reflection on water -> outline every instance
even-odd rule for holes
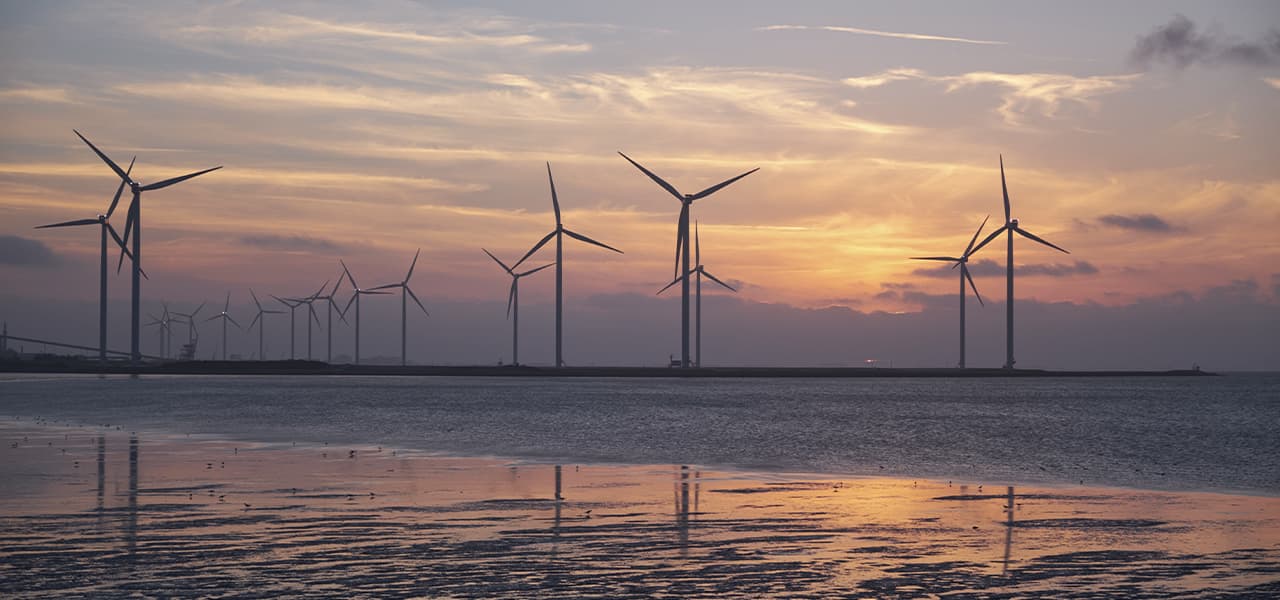
[[[869,478],[846,482],[767,475],[710,473],[691,465],[660,467],[521,465],[351,447],[268,446],[147,436],[148,471],[140,472],[141,438],[108,431],[0,428],[7,440],[31,436],[0,463],[0,532],[7,553],[0,597],[37,590],[50,597],[190,594],[331,597],[671,596],[694,597],[997,595],[1054,597],[1074,593],[1119,596],[1154,594],[1200,587],[1262,595],[1275,580],[1280,556],[1280,502],[1273,498],[1137,492],[1101,489],[998,489],[993,482],[956,483]],[[127,455],[128,494],[105,495],[106,471],[121,472]],[[98,474],[76,471],[73,462],[97,453]],[[1014,529],[1018,530],[1020,560],[1011,559]],[[67,453],[46,443],[67,436]],[[104,518],[113,534],[93,524]]]

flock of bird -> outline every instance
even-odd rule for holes
[[[141,320],[140,305],[141,279],[148,277],[142,267],[142,192],[158,190],[222,168],[215,167],[145,185],[132,177],[134,159],[125,170],[76,130],[76,134],[121,180],[105,215],[40,226],[36,229],[99,225],[101,242],[99,329],[99,358],[107,360],[107,288],[109,239],[120,248],[117,273],[129,257],[132,267],[131,343],[130,358],[136,362],[141,360],[140,343]],[[759,170],[755,168],[693,194],[686,194],[620,151],[620,155],[681,203],[677,231],[675,268],[672,281],[657,293],[681,285],[681,358],[671,366],[689,367],[701,366],[701,289],[703,277],[731,291],[736,290],[707,271],[700,258],[700,242],[695,228],[691,239],[692,204]],[[393,294],[394,287],[401,290],[401,365],[407,364],[407,305],[409,298],[429,317],[426,307],[409,286],[420,253],[418,249],[403,280],[367,288],[360,287],[344,261],[339,261],[342,271],[332,286],[328,280],[314,293],[291,297],[269,296],[290,310],[290,358],[296,358],[295,310],[307,306],[307,358],[312,359],[312,322],[320,323],[314,304],[322,301],[326,307],[328,340],[326,362],[332,362],[333,311],[343,323],[354,306],[354,362],[360,364],[360,305],[362,296]],[[481,248],[511,279],[507,307],[508,318],[512,320],[512,365],[519,365],[519,280],[555,266],[555,366],[563,366],[563,245],[565,236],[618,254],[623,251],[564,227],[550,163],[547,171],[556,226],[510,266],[486,249]],[[988,221],[984,220],[960,256],[911,257],[915,260],[944,261],[959,269],[960,284],[960,368],[965,368],[965,281],[982,302],[967,265],[970,258],[1002,233],[1007,235],[1006,368],[1013,368],[1013,245],[1014,233],[1060,251],[1068,252],[1024,229],[1012,216],[1002,157],[1000,167],[1005,223],[978,243],[977,239]],[[163,312],[144,325],[159,327],[161,358],[170,357],[172,325],[187,323],[190,349],[198,337],[197,316],[205,304],[188,313],[172,312],[163,304]],[[259,327],[258,360],[265,359],[265,316],[285,311],[265,308],[253,289],[249,290],[257,311],[248,328]],[[222,322],[221,359],[227,360],[227,323],[241,327],[230,314],[230,291],[222,311],[204,320]],[[123,235],[109,222],[127,185],[132,194]],[[554,238],[556,260],[531,269],[517,270]],[[335,298],[345,279],[352,293],[343,307]],[[690,312],[691,284],[694,288],[694,315]],[[691,316],[697,319],[697,328],[691,337]]]

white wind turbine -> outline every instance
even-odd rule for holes
[[[110,224],[109,219],[117,206],[125,185],[123,180],[118,187],[106,214],[100,214],[94,218],[69,221],[36,227],[36,229],[55,228],[96,224],[100,226],[101,240],[99,318],[99,361],[106,361],[107,335],[107,308],[108,234],[115,241],[124,252],[128,253],[127,247],[124,241]],[[132,159],[126,174],[130,173],[134,163]]]
[[[401,282],[377,286],[369,289],[374,291],[399,287],[402,291],[402,307],[401,366],[407,365],[407,297],[411,297],[427,317],[429,314],[421,302],[408,285],[421,250],[417,250],[405,278]]]
[[[229,321],[240,330],[239,324],[229,315],[229,306],[230,290],[227,295],[223,310],[219,313],[205,320],[209,321],[217,319],[222,319],[222,345],[221,352],[223,361],[227,360],[227,322]]]
[[[131,335],[131,360],[136,363],[141,361],[140,342],[141,313],[140,308],[140,294],[142,271],[141,235],[142,231],[142,192],[161,189],[221,168],[221,166],[203,170],[145,185],[131,178],[131,174],[120,167],[77,131],[73,130],[121,179],[131,188],[132,198],[127,217],[123,241],[127,244],[132,233],[133,244],[131,256],[132,268]]]
[[[1068,251],[1045,240],[1021,228],[1018,219],[1011,218],[1010,202],[1004,173],[1002,156],[1000,156],[1000,165],[1004,212],[1006,220],[1005,224],[990,234],[974,248],[971,254],[976,252],[1001,233],[1007,233],[1007,288],[1006,303],[1007,307],[1006,322],[1006,362],[1003,368],[1012,369],[1015,363],[1014,354],[1014,291],[1013,232],[1044,245],[1068,254]]]
[[[355,364],[360,364],[360,297],[364,295],[385,295],[390,293],[388,292],[376,291],[368,289],[360,289],[344,262],[340,259],[343,270],[353,289],[353,293],[352,297],[342,311],[344,315],[350,308],[354,301],[356,311],[354,335],[354,356]]]
[[[696,266],[684,275],[678,277],[658,292],[660,294],[682,280],[686,282],[689,275],[696,275],[696,293],[695,307],[696,318],[695,341],[695,356],[694,365],[701,368],[701,297],[702,277],[704,276],[731,291],[736,293],[735,289],[717,278],[706,270],[700,259],[700,243],[697,229],[697,225],[695,221],[695,260]]]
[[[251,288],[250,290],[252,298],[258,311],[248,328],[251,330],[256,323],[259,327],[259,341],[258,360],[265,361],[266,359],[264,351],[265,346],[264,341],[265,336],[264,332],[265,328],[265,315],[270,314],[284,314],[284,311],[264,309]]]
[[[507,315],[512,321],[513,332],[512,351],[512,366],[519,366],[518,356],[519,306],[518,285],[520,278],[530,275],[555,265],[551,263],[526,271],[517,273],[486,249],[481,249],[500,266],[512,279],[508,294]]]
[[[513,265],[512,269],[516,268],[554,237],[556,241],[556,255],[555,266],[556,280],[555,359],[557,368],[564,366],[562,350],[563,277],[563,236],[567,235],[577,240],[620,253],[622,251],[565,228],[562,223],[560,208],[549,163],[547,163],[547,169],[551,192],[556,225],[554,230],[541,239],[532,249]]]
[[[704,198],[737,181],[755,172],[758,168],[751,170],[703,190],[695,194],[681,194],[676,188],[623,153],[619,152],[621,156],[649,177],[661,187],[682,203],[678,224],[676,251],[676,267],[674,276],[681,282],[682,297],[681,332],[681,366],[687,369],[690,365],[689,345],[690,331],[689,280],[688,275],[691,270],[690,261],[690,243],[689,224],[691,208],[694,201]]]
[[[965,284],[967,280],[980,304],[985,306],[967,267],[967,263],[970,257],[976,250],[974,246],[977,239],[989,218],[989,215],[975,232],[964,252],[958,257],[935,256],[927,257],[911,257],[912,260],[924,260],[949,262],[954,263],[952,268],[959,267],[960,275],[960,350],[958,367],[962,369],[966,368],[966,293]]]

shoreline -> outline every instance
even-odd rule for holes
[[[686,369],[666,367],[585,366],[581,367],[495,366],[368,365],[330,364],[319,361],[296,360],[280,361],[185,361],[153,362],[135,365],[124,362],[99,363],[95,360],[50,360],[0,362],[0,373],[135,374],[214,375],[400,376],[437,377],[591,377],[614,378],[976,378],[1111,377],[1213,377],[1219,374],[1195,369],[1160,370],[1069,370],[973,368],[799,367],[703,367]]]
[[[370,446],[240,442],[209,434],[194,437],[25,421],[4,423],[0,534],[7,541],[0,588],[8,597],[167,595],[181,588],[196,594],[237,591],[262,595],[511,597],[541,594],[631,597],[668,593],[688,597],[800,595],[869,596],[968,593],[1047,598],[1080,593],[1100,595],[1197,595],[1207,592],[1265,596],[1280,591],[1280,499],[1215,493],[1138,491],[1094,486],[1071,488],[868,477],[713,469],[690,465],[560,464],[446,456]]]

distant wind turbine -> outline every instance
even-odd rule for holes
[[[89,225],[100,224],[101,242],[100,280],[99,331],[99,361],[106,361],[107,335],[107,308],[108,234],[115,241],[124,252],[128,252],[126,244],[110,223],[109,219],[117,206],[126,183],[122,180],[105,215],[101,214],[94,218],[69,221],[35,227],[39,229]],[[134,163],[132,159],[126,174],[130,173]]]
[[[296,358],[295,350],[296,330],[296,320],[295,316],[296,308],[302,304],[300,300],[292,298],[281,298],[271,294],[272,298],[289,308],[290,320],[290,353],[289,357],[291,361]]]
[[[487,250],[482,248],[484,252],[500,266],[512,279],[508,295],[507,316],[512,319],[513,334],[512,349],[512,366],[518,366],[518,337],[519,325],[518,310],[519,306],[518,287],[519,279],[555,265],[555,263],[551,263],[523,272],[516,272]]]
[[[182,321],[171,317],[167,304],[162,303],[163,310],[161,316],[159,317],[149,313],[151,321],[145,324],[147,326],[158,326],[158,332],[159,354],[162,359],[168,359],[170,354],[171,342],[171,325],[175,322],[181,323]]]
[[[354,302],[356,313],[354,335],[354,356],[355,364],[360,364],[360,297],[363,295],[384,295],[390,293],[359,288],[353,277],[344,262],[340,259],[343,270],[353,289],[353,293],[352,297],[342,311],[344,315],[351,307]]]
[[[697,224],[695,221],[695,260],[696,266],[686,274],[678,277],[658,292],[660,294],[682,280],[686,280],[690,274],[696,275],[696,293],[695,309],[696,317],[695,340],[695,366],[701,367],[701,291],[702,277],[705,276],[716,283],[736,293],[735,289],[717,278],[706,270],[700,259],[700,243],[697,228]]]
[[[300,305],[305,304],[308,310],[309,319],[306,319],[307,323],[307,361],[312,360],[313,337],[312,332],[313,332],[312,321],[317,325],[321,325],[313,305],[315,301],[319,299],[319,294],[329,285],[327,280],[315,294],[301,298],[290,298],[289,300],[296,302]]]
[[[311,297],[312,300],[324,300],[326,303],[327,316],[326,331],[327,338],[326,355],[326,363],[332,363],[332,316],[334,308],[338,308],[340,319],[345,323],[345,317],[341,308],[337,306],[334,295],[341,284],[343,277],[339,276],[338,280],[328,294],[321,295],[327,285],[327,281],[318,292]]]
[[[706,197],[755,172],[758,168],[751,170],[703,190],[695,194],[681,194],[676,188],[623,153],[619,152],[621,156],[649,177],[661,187],[682,203],[678,224],[676,251],[676,266],[674,275],[681,283],[682,296],[681,333],[682,367],[687,369],[690,365],[689,340],[690,336],[689,275],[691,270],[690,261],[690,243],[689,224],[692,202]]]
[[[974,244],[989,218],[989,215],[975,232],[964,252],[958,257],[935,256],[927,257],[911,257],[912,260],[922,260],[950,262],[954,263],[952,268],[959,267],[960,275],[960,350],[958,367],[962,369],[966,368],[966,293],[965,284],[967,280],[980,304],[985,305],[967,268],[969,257],[976,251]]]
[[[184,322],[188,324],[188,335],[189,333],[188,345],[192,345],[193,349],[192,358],[194,358],[194,345],[197,341],[199,336],[198,332],[196,316],[203,308],[208,303],[202,302],[197,308],[190,313],[175,312],[174,314],[186,319]]]
[[[77,131],[73,130],[121,179],[125,183],[130,187],[132,194],[132,201],[129,208],[123,240],[127,244],[131,234],[133,243],[131,261],[133,266],[132,279],[131,330],[131,360],[136,363],[141,361],[140,342],[140,292],[142,271],[141,234],[142,192],[156,190],[184,181],[221,168],[221,166],[203,170],[145,185],[131,178],[131,174],[120,167]]]
[[[975,253],[1003,232],[1007,232],[1007,288],[1006,303],[1007,307],[1006,324],[1006,362],[1003,368],[1012,369],[1015,363],[1014,354],[1014,283],[1013,232],[1044,245],[1068,254],[1068,251],[1043,239],[1021,228],[1018,219],[1011,218],[1010,202],[1004,173],[1002,155],[1000,155],[1000,165],[1004,212],[1006,220],[1004,225],[991,233],[981,242],[974,249],[970,254]]]
[[[230,291],[228,291],[223,311],[210,317],[207,321],[218,319],[222,319],[222,347],[221,352],[223,361],[227,360],[227,322],[229,321],[239,329],[239,324],[229,315],[229,305]]]
[[[265,346],[264,342],[265,318],[265,314],[284,314],[284,311],[264,309],[252,289],[250,289],[251,296],[258,311],[248,328],[251,330],[256,323],[259,327],[259,341],[258,360],[262,361],[266,360],[264,350]]]
[[[563,277],[563,236],[567,235],[577,240],[619,253],[622,251],[565,228],[562,223],[560,208],[549,162],[547,168],[556,224],[555,229],[543,238],[528,252],[510,268],[515,269],[547,243],[554,237],[556,241],[556,258],[555,262],[556,284],[556,304],[555,359],[557,368],[564,366],[562,350]]]
[[[426,316],[430,315],[419,299],[409,286],[408,283],[412,276],[420,252],[419,248],[412,261],[406,276],[401,282],[382,285],[371,288],[372,291],[395,288],[399,287],[402,291],[402,326],[401,363],[404,367],[407,363],[407,300],[406,296],[411,297],[420,308]]]

